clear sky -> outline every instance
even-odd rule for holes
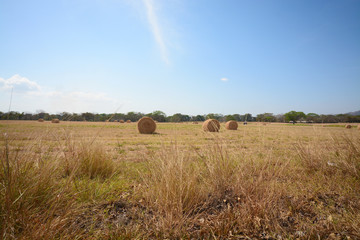
[[[179,112],[190,115],[212,113],[232,114],[237,113],[285,113],[291,110],[330,114],[360,110],[360,0],[304,0],[298,1],[276,0],[58,0],[0,0],[0,111],[8,112],[12,88],[13,92],[11,110],[30,112],[41,110],[53,113],[62,112],[90,112],[103,113],[137,111],[147,113],[160,109],[169,115]]]

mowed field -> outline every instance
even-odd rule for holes
[[[223,122],[219,133],[203,132],[201,123],[157,123],[156,134],[144,135],[137,132],[136,123],[101,122],[62,122],[58,123],[26,121],[0,121],[1,145],[0,186],[0,235],[4,239],[255,239],[360,239],[360,131],[355,124],[350,130],[339,124],[314,124],[250,123],[246,125],[239,124],[239,128],[234,131],[226,130]]]

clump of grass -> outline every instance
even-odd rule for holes
[[[55,155],[51,156],[47,153],[39,152],[37,145],[29,145],[21,149],[12,147],[8,135],[4,134],[1,139],[3,143],[1,147],[1,151],[0,156],[1,160],[0,171],[0,233],[3,239],[12,239],[25,236],[31,239],[34,233],[38,236],[45,233],[31,231],[33,229],[43,225],[55,230],[53,234],[59,231],[65,227],[65,221],[57,221],[56,219],[67,214],[68,208],[71,204],[71,200],[68,195],[67,187],[60,182],[58,159]]]
[[[148,206],[156,211],[162,216],[160,219],[160,227],[163,232],[176,232],[184,226],[184,221],[196,210],[206,197],[206,191],[199,177],[200,171],[198,164],[185,152],[181,151],[174,145],[170,151],[163,150],[161,153],[155,156],[147,162],[148,172],[143,176],[142,181],[144,186],[141,190],[143,196]]]
[[[75,143],[75,142],[68,138],[67,139],[64,150],[64,156],[63,160],[64,171],[65,175],[72,176],[83,177],[87,177],[91,179],[98,177],[105,179],[110,177],[115,171],[115,164],[112,156],[105,151],[104,147],[99,144],[95,142],[88,142],[84,141],[79,143]]]
[[[236,231],[251,232],[255,229],[259,230],[258,221],[265,222],[269,225],[279,214],[279,208],[274,208],[275,203],[279,200],[283,193],[282,189],[278,190],[271,185],[273,180],[280,175],[281,170],[286,166],[275,165],[267,159],[262,163],[244,159],[229,150],[223,142],[217,140],[209,149],[194,152],[184,151],[179,151],[175,144],[171,150],[163,150],[160,155],[155,155],[148,163],[148,173],[142,177],[144,186],[140,191],[145,199],[148,207],[156,212],[157,219],[155,224],[159,234],[164,237],[182,237],[187,236],[212,237],[209,233],[216,234],[213,236],[228,236]]]
[[[331,141],[324,147],[320,148],[313,144],[304,145],[304,143],[300,143],[296,146],[302,163],[306,169],[310,172],[318,172],[326,174],[343,173],[341,174],[347,175],[359,180],[360,178],[360,139],[355,137],[351,137],[347,135],[340,136],[334,136]]]

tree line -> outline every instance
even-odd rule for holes
[[[355,115],[346,114],[328,115],[312,113],[305,114],[304,112],[291,111],[287,113],[275,115],[272,113],[268,113],[258,114],[256,117],[249,113],[243,114],[233,114],[227,115],[212,113],[201,115],[189,115],[177,113],[168,117],[163,111],[156,111],[147,114],[139,112],[117,113],[112,114],[102,113],[92,113],[88,112],[82,113],[72,113],[64,112],[56,114],[52,114],[41,111],[34,113],[28,113],[12,111],[4,113],[0,111],[0,120],[37,120],[41,118],[47,121],[56,118],[62,121],[86,121],[93,122],[129,120],[135,122],[145,116],[150,117],[159,122],[179,122],[202,121],[209,119],[216,119],[222,122],[233,120],[243,122],[247,121],[250,122],[254,121],[263,122],[289,122],[326,123],[349,122],[360,122],[360,115],[354,116]]]

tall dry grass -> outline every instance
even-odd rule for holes
[[[341,136],[332,136],[332,141],[324,146],[322,147],[317,147],[316,144],[306,144],[300,142],[297,146],[298,153],[304,167],[310,172],[319,172],[325,174],[341,174],[352,177],[357,180],[360,180],[360,138],[355,136],[343,135]]]
[[[28,137],[34,141],[24,144],[13,136],[1,135],[0,198],[0,231],[2,239],[129,239],[133,238],[152,239],[166,238],[175,239],[224,239],[228,238],[241,239],[325,239],[330,237],[355,239],[360,238],[360,187],[359,183],[360,141],[356,132],[329,136],[317,133],[302,138],[285,133],[274,135],[271,128],[256,128],[253,132],[259,134],[248,141],[234,141],[234,137],[240,137],[232,130],[227,138],[205,133],[198,138],[205,138],[206,145],[199,147],[191,144],[177,143],[164,144],[156,151],[139,153],[139,161],[128,161],[126,156],[119,158],[101,141],[76,137],[69,132],[58,133],[51,139],[48,134]],[[297,144],[285,145],[292,136]],[[152,142],[160,136],[150,136]],[[246,138],[244,129],[241,139]]]
[[[103,179],[112,177],[116,169],[113,159],[101,146],[84,142],[77,143],[65,135],[66,143],[55,142],[56,149],[54,152],[54,146],[48,146],[43,142],[44,136],[36,136],[32,144],[21,146],[7,134],[3,134],[1,139],[0,192],[0,233],[1,239],[50,239],[65,233],[71,238],[73,233],[66,230],[71,223],[71,218],[77,210],[76,201],[78,193],[74,186],[76,177],[88,179],[99,178]],[[80,233],[81,229],[75,235]]]
[[[169,149],[164,149],[147,162],[149,171],[142,179],[143,186],[139,191],[145,199],[146,207],[152,210],[156,220],[148,221],[150,231],[145,232],[145,237],[178,238],[229,238],[233,237],[280,238],[326,238],[330,236],[343,237],[360,237],[360,220],[358,220],[360,203],[358,192],[360,188],[354,181],[358,181],[360,139],[347,137],[339,139],[334,138],[326,149],[312,144],[299,143],[297,154],[288,155],[284,152],[281,156],[273,149],[263,149],[261,153],[245,151],[241,148],[234,150],[227,141],[218,139],[206,149],[198,150],[179,150],[176,145]],[[348,229],[340,233],[339,229]],[[337,170],[330,170],[335,166]],[[343,181],[339,185],[336,181]],[[339,174],[334,176],[334,171]]]
[[[6,133],[2,136],[0,176],[1,189],[0,194],[1,211],[0,216],[0,232],[3,239],[14,239],[23,236],[32,237],[47,233],[33,231],[34,228],[44,227],[51,229],[56,229],[55,234],[65,227],[64,221],[58,221],[59,217],[64,217],[68,214],[67,210],[72,204],[67,185],[60,182],[61,174],[59,163],[59,155],[54,155],[48,152],[39,152],[39,144],[33,144],[22,147],[16,147],[11,145],[11,140]]]
[[[99,144],[88,141],[84,141],[79,143],[75,143],[70,139],[68,139],[65,144],[63,159],[62,157],[64,174],[69,176],[82,177],[86,177],[92,179],[96,177],[104,178],[109,178],[115,171],[115,164],[112,158],[112,156],[105,151],[104,147]]]
[[[202,237],[228,236],[238,230],[248,234],[260,228],[262,224],[273,225],[280,213],[277,204],[281,196],[285,194],[283,188],[277,188],[275,182],[287,166],[286,162],[281,164],[268,158],[263,160],[241,157],[245,153],[229,150],[226,142],[219,141],[214,143],[208,149],[200,151],[179,151],[175,144],[171,149],[165,150],[148,161],[148,172],[143,176],[142,183],[145,187],[141,188],[142,195],[146,201],[147,207],[155,211],[157,216],[156,227],[162,233],[161,237],[189,237],[193,236]],[[280,230],[276,227],[272,226],[273,231]]]

